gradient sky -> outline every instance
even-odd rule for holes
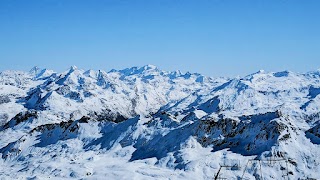
[[[320,0],[129,0],[0,0],[0,71],[7,69],[28,70],[35,65],[52,69],[59,72],[68,69],[70,65],[75,65],[82,69],[109,70],[149,64],[155,65],[164,70],[178,70],[196,72],[211,76],[232,76],[249,74],[262,69],[269,71],[289,70],[299,72],[305,72],[320,68]]]

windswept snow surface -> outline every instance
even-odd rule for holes
[[[213,179],[218,178],[236,179],[320,179],[320,70],[301,74],[288,71],[278,72],[270,72],[260,71],[241,78],[210,78],[197,73],[165,72],[152,65],[141,67],[134,67],[121,70],[102,71],[82,70],[74,66],[62,73],[35,67],[28,72],[14,71],[5,71],[0,73],[0,179]]]

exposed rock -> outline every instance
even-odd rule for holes
[[[19,113],[12,119],[3,126],[4,129],[11,127],[13,127],[23,122],[27,122],[26,121],[38,118],[38,112],[34,110],[29,110],[25,112],[21,112]]]
[[[320,144],[320,124],[319,124],[315,126],[307,131],[306,130],[306,135],[310,140],[312,143],[316,144]]]
[[[9,97],[10,96],[4,95],[0,95],[0,104],[8,103],[11,102],[11,101]]]

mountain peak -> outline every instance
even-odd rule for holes
[[[147,65],[139,67],[135,66],[133,67],[120,70],[117,70],[113,69],[110,71],[108,72],[118,72],[126,76],[135,75],[143,74],[148,73],[155,71],[160,71],[156,66],[152,65],[148,64],[150,65]]]
[[[143,66],[137,69],[136,73],[143,73],[147,72],[160,71],[156,66],[148,64],[148,65]]]
[[[265,70],[261,69],[256,72],[250,75],[254,75],[263,74],[265,73]]]
[[[32,74],[37,74],[40,70],[41,69],[37,66],[35,66],[29,70],[29,73]]]
[[[74,65],[70,66],[70,68],[65,72],[69,74],[70,74],[79,69],[78,68],[78,67]]]
[[[71,71],[77,70],[79,68],[77,66],[73,65],[68,69]]]
[[[142,67],[142,68],[146,70],[152,70],[159,69],[154,65],[149,64]]]
[[[251,80],[256,77],[260,75],[265,74],[265,70],[261,70],[263,69],[260,70],[254,73],[248,75],[244,77],[244,79]],[[240,77],[239,78],[240,80]]]

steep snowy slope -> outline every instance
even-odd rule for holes
[[[103,179],[107,177],[114,179],[211,179],[217,178],[238,179],[300,179],[312,178],[319,179],[320,161],[319,127],[320,123],[320,70],[301,74],[286,71],[273,73],[261,71],[242,78],[211,78],[196,74],[176,72],[165,72],[152,65],[136,67],[119,70],[103,71],[81,70],[74,66],[65,72],[59,73],[45,69],[34,68],[29,72],[7,71],[0,73],[0,164],[0,177],[15,178],[47,179],[48,178]]]

